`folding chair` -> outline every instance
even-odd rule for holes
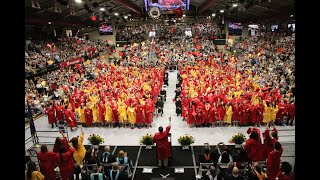
[[[122,167],[124,174],[125,172],[128,176],[129,179],[132,175],[132,172],[130,166],[130,164],[119,164],[120,167]]]
[[[243,175],[244,176],[246,176],[246,174],[248,170],[248,162],[243,162],[245,163],[241,163],[239,169],[239,173]]]
[[[112,164],[108,163],[100,163],[103,167],[103,171],[104,173],[108,173],[110,169],[111,171],[112,168]]]
[[[218,166],[217,170],[218,168],[218,173],[220,173],[223,177],[225,173],[225,171],[227,168],[228,163],[217,163],[217,168]]]
[[[202,177],[204,176],[204,173],[208,172],[210,169],[210,166],[214,166],[214,164],[212,163],[202,163],[200,162],[199,170],[198,175]],[[209,168],[205,167],[208,166]]]

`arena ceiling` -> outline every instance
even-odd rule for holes
[[[148,17],[148,13],[144,11],[144,0],[82,0],[82,3],[74,2],[79,0],[25,0],[25,20],[26,24],[45,24],[49,22],[56,22],[56,24],[65,25],[73,24],[80,25],[97,25],[103,21],[109,21],[124,22],[132,20],[139,20]],[[294,17],[294,0],[190,0],[190,10],[183,13],[188,17],[206,17],[210,16],[214,13],[219,17],[223,16],[226,18],[243,22],[258,21],[275,18],[283,20],[288,19],[292,14]],[[32,7],[32,1],[39,1],[40,8]],[[91,15],[96,15],[97,19],[95,22],[91,20]],[[235,2],[238,6],[236,7],[232,7]],[[74,13],[71,12],[72,6],[74,7]],[[116,11],[119,15],[117,16],[113,15]],[[124,20],[124,16],[128,16],[128,18]],[[104,11],[99,10],[104,7]],[[223,9],[224,13],[219,12]]]

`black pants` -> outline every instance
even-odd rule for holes
[[[80,179],[79,176],[80,172],[81,174],[81,169],[79,165],[75,165],[74,168],[74,174],[76,175],[76,179],[74,180],[79,180]]]

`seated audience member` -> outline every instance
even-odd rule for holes
[[[223,152],[221,154],[218,160],[218,163],[226,163],[233,162],[233,160],[230,150],[227,148],[225,148]]]
[[[248,179],[249,180],[266,180],[266,176],[264,172],[263,174],[262,168],[262,165],[258,162],[256,162],[252,165],[254,166],[250,169],[252,170],[247,173]]]
[[[203,153],[199,155],[199,159],[200,163],[212,163],[214,162],[211,152],[210,154],[210,149],[209,147],[205,147],[204,150],[204,152]]]
[[[93,169],[93,173],[90,174],[90,180],[106,180],[106,176],[102,173],[98,171],[100,170],[96,167],[94,168]]]
[[[118,154],[118,157],[116,157],[116,161],[118,165],[129,165],[130,167],[131,169],[132,167],[132,162],[129,158],[128,156],[127,158],[127,153],[122,150],[120,150]]]
[[[30,162],[29,164],[28,162],[28,169],[26,173],[25,180],[44,180],[45,176],[41,174],[41,173],[37,168],[35,163],[34,162]]]
[[[236,165],[239,169],[243,169],[244,168],[243,164],[247,162],[249,162],[248,154],[247,153],[245,149],[242,149],[238,150],[238,153],[236,159]]]
[[[221,176],[218,174],[216,168],[214,166],[210,166],[210,170],[208,171],[204,177],[204,180],[222,180]]]
[[[84,161],[86,164],[97,164],[98,166],[100,165],[99,158],[97,156],[97,152],[99,151],[95,151],[93,147],[91,150],[92,151],[87,151],[85,156]]]
[[[104,149],[105,152],[102,153],[100,157],[100,163],[106,163],[110,164],[116,161],[115,157],[110,151],[110,146],[105,146]]]
[[[108,172],[107,173],[107,178],[108,176],[110,180],[127,180],[128,178],[128,176],[122,171],[123,169],[116,163],[112,163],[112,169]]]
[[[232,172],[230,173],[227,171],[225,176],[223,177],[225,177],[224,180],[242,180],[244,179],[242,175],[239,174],[239,169],[237,167],[233,167]]]
[[[281,171],[279,171],[277,176],[278,180],[295,180],[295,177],[293,172],[292,171],[292,166],[287,162],[282,162],[281,165]]]

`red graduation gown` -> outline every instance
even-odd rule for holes
[[[84,111],[85,115],[86,126],[87,125],[92,125],[93,120],[93,116],[92,111],[91,109],[86,107]]]
[[[139,104],[138,106],[137,104],[136,111],[136,123],[143,123],[145,122],[144,115],[145,105]]]
[[[267,170],[268,180],[275,180],[280,169],[280,158],[282,154],[283,150],[283,148],[282,148],[278,151],[274,151],[270,152],[266,161],[267,166]]]
[[[63,108],[64,110],[63,106],[54,105],[54,107],[56,111],[56,117],[57,121],[59,121],[63,119],[64,117],[64,115]]]
[[[74,115],[72,111],[67,109],[64,109],[64,113],[66,118],[67,123],[71,126],[69,127],[75,127],[76,125],[76,120]]]
[[[172,126],[167,126],[165,131],[161,133],[159,132],[155,133],[154,137],[153,138],[153,142],[156,143],[157,147],[157,152],[158,160],[163,160],[169,158],[171,156],[170,149],[170,145],[168,141],[168,135],[170,131],[171,127]]]
[[[262,155],[263,155],[261,142],[258,140],[252,139],[248,139],[245,144],[244,148],[247,152],[248,154],[248,158],[252,161],[259,161],[264,160]]]
[[[104,103],[102,103],[102,100],[99,104],[98,102],[99,115],[99,119],[101,123],[107,122],[105,120],[105,113],[106,109]]]
[[[49,106],[51,107],[46,108],[45,112],[48,116],[48,123],[50,124],[56,122],[55,110],[53,106]]]
[[[73,175],[74,166],[73,157],[73,152],[76,150],[72,148],[70,150],[65,153],[61,154],[62,155],[58,154],[57,153],[56,158],[60,171],[60,173],[62,180],[69,180]],[[62,160],[61,158],[62,156]]]
[[[40,168],[41,172],[45,177],[46,180],[56,180],[55,172],[54,172],[56,157],[57,153],[46,151],[48,152],[42,153],[41,151],[37,153],[37,157],[40,162]]]
[[[64,147],[67,152],[69,148],[68,147],[68,143],[66,138],[62,138],[61,141],[62,146]],[[57,150],[60,150],[56,147],[56,143],[55,145],[54,143],[53,152],[58,153],[60,152]]]
[[[258,115],[257,108],[259,107],[255,106],[251,106],[249,109],[249,122],[256,123],[257,123],[257,113]]]

